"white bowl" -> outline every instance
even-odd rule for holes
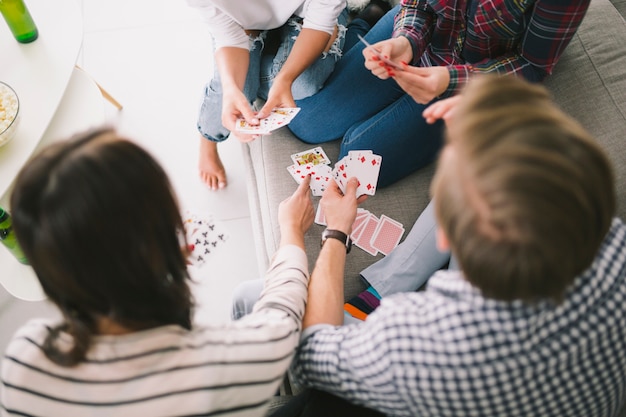
[[[0,146],[3,146],[11,140],[15,134],[19,120],[19,99],[15,91],[7,84],[1,81],[0,82]]]

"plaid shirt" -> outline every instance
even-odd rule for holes
[[[459,271],[440,271],[430,279],[425,291],[399,294],[383,299],[381,305],[363,324],[334,327],[328,325],[312,326],[305,333],[292,370],[298,382],[335,393],[357,403],[393,416],[537,416],[548,417],[615,416],[626,399],[626,225],[616,218],[592,265],[576,279],[559,305],[546,301],[533,304],[486,299],[464,279]]]
[[[526,80],[541,81],[550,73],[579,26],[587,10],[590,0],[404,0],[396,18],[393,37],[406,36],[413,46],[413,64],[425,67],[434,66],[447,66],[450,71],[450,85],[442,97],[457,93],[467,81],[472,72],[520,73]]]

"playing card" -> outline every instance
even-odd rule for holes
[[[369,151],[357,151],[350,154],[348,157],[347,166],[348,164],[347,174],[348,178],[355,177],[358,179],[359,183],[357,190],[357,197],[363,194],[374,195],[376,190],[379,173],[382,160],[382,157],[374,154]]]
[[[313,165],[324,164],[330,164],[330,160],[321,147],[316,147],[311,149],[291,155],[294,164],[298,165],[315,164]]]
[[[405,69],[400,65],[394,62],[387,58],[378,51],[359,34],[357,34],[357,35],[361,42],[365,44],[366,48],[370,48],[370,49],[379,59],[381,61],[386,65],[397,70],[402,71]]]
[[[250,125],[245,119],[241,118],[236,121],[235,130],[239,132],[250,134],[266,134],[272,131],[288,124],[297,114],[300,110],[300,108],[274,108],[268,117],[259,120],[259,125]]]
[[[370,214],[370,212],[364,209],[358,208],[357,211],[357,215],[354,222],[352,226],[352,231],[350,236],[353,241],[357,240],[360,235],[362,228],[365,224]]]
[[[252,125],[248,123],[245,119],[237,119],[235,129],[238,132],[249,134],[267,134],[271,132],[270,124],[267,119],[262,119],[259,121],[259,125]]]
[[[328,186],[328,184],[332,177],[331,166],[323,164],[324,165],[313,165],[310,173],[311,177],[310,188],[314,196],[322,196],[324,192]]]
[[[358,237],[353,243],[368,253],[374,256],[378,254],[378,250],[371,245],[370,241],[379,223],[379,219],[374,215],[370,214],[367,219],[367,221],[364,226],[362,226],[363,229],[360,233]]]
[[[271,130],[275,130],[288,124],[298,113],[301,109],[296,107],[296,108],[274,108],[268,117],[261,120],[266,120],[268,125],[270,126]]]
[[[201,216],[187,211],[183,217],[183,223],[186,239],[189,246],[190,254],[188,260],[191,264],[199,267],[203,265],[211,253],[213,252],[228,239],[228,235],[222,226],[209,215]]]
[[[321,204],[318,204],[318,205],[314,221],[315,223],[324,226],[328,225],[326,223],[324,212]]]
[[[299,184],[309,175],[313,173],[313,169],[314,165],[310,164],[300,166],[295,164],[287,167],[288,172],[291,174],[295,181]]]
[[[370,241],[371,246],[387,256],[399,243],[405,230],[401,224],[385,215],[381,215],[378,225]]]
[[[332,171],[332,176],[343,193],[345,193],[345,188],[347,180],[349,179],[348,174],[348,166],[347,162],[349,158],[346,156],[336,163]]]

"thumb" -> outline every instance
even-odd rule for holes
[[[253,112],[251,108],[247,106],[243,107],[245,108],[240,109],[242,115],[245,120],[249,123],[253,125],[255,125],[259,123],[259,119],[257,115]]]
[[[308,194],[311,180],[311,176],[307,175],[299,185],[296,191],[296,193],[304,194]]]
[[[256,116],[260,119],[265,118],[269,116],[276,105],[275,101],[271,99],[268,99],[268,100],[259,111]]]
[[[356,199],[356,193],[358,186],[359,182],[357,178],[355,177],[351,177],[347,183],[346,185],[345,194],[347,196],[354,196]]]

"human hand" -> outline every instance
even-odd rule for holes
[[[354,176],[347,181],[344,195],[334,180],[330,182],[328,187],[325,191],[320,201],[328,228],[341,231],[349,235],[351,232],[352,225],[355,221],[358,203],[364,202],[368,195],[363,195],[357,199],[356,195],[356,191],[358,187],[358,181]]]
[[[310,188],[310,176],[307,176],[292,195],[281,202],[278,208],[278,220],[281,232],[281,238],[284,243],[303,244],[304,233],[309,229],[313,222],[315,213],[311,199]]]
[[[244,94],[238,90],[231,90],[223,93],[222,118],[222,125],[226,128],[236,137],[242,142],[249,142],[256,139],[261,135],[255,134],[244,134],[235,130],[237,119],[243,118],[251,125],[259,125],[259,119],[253,110]]]
[[[292,84],[291,82],[281,80],[277,78],[272,85],[268,95],[268,99],[256,116],[260,119],[265,118],[269,116],[274,108],[285,107],[296,107],[291,90]]]
[[[451,97],[438,101],[432,104],[425,109],[422,114],[425,119],[427,123],[431,124],[440,119],[443,119],[447,124],[451,118],[455,109],[457,105],[461,100],[462,95],[458,95]]]
[[[414,99],[417,103],[424,104],[429,102],[446,91],[450,82],[450,77],[449,70],[445,67],[440,66],[423,68],[404,65],[404,71],[395,71],[392,75],[394,79],[402,89]]]
[[[380,60],[377,54],[371,49],[374,49],[387,59],[404,67],[406,63],[411,61],[413,54],[410,43],[406,37],[399,37],[382,41],[375,44],[370,47],[366,47],[362,52],[365,58],[365,67],[370,70],[372,74],[382,79],[390,78],[396,71],[386,63]]]

